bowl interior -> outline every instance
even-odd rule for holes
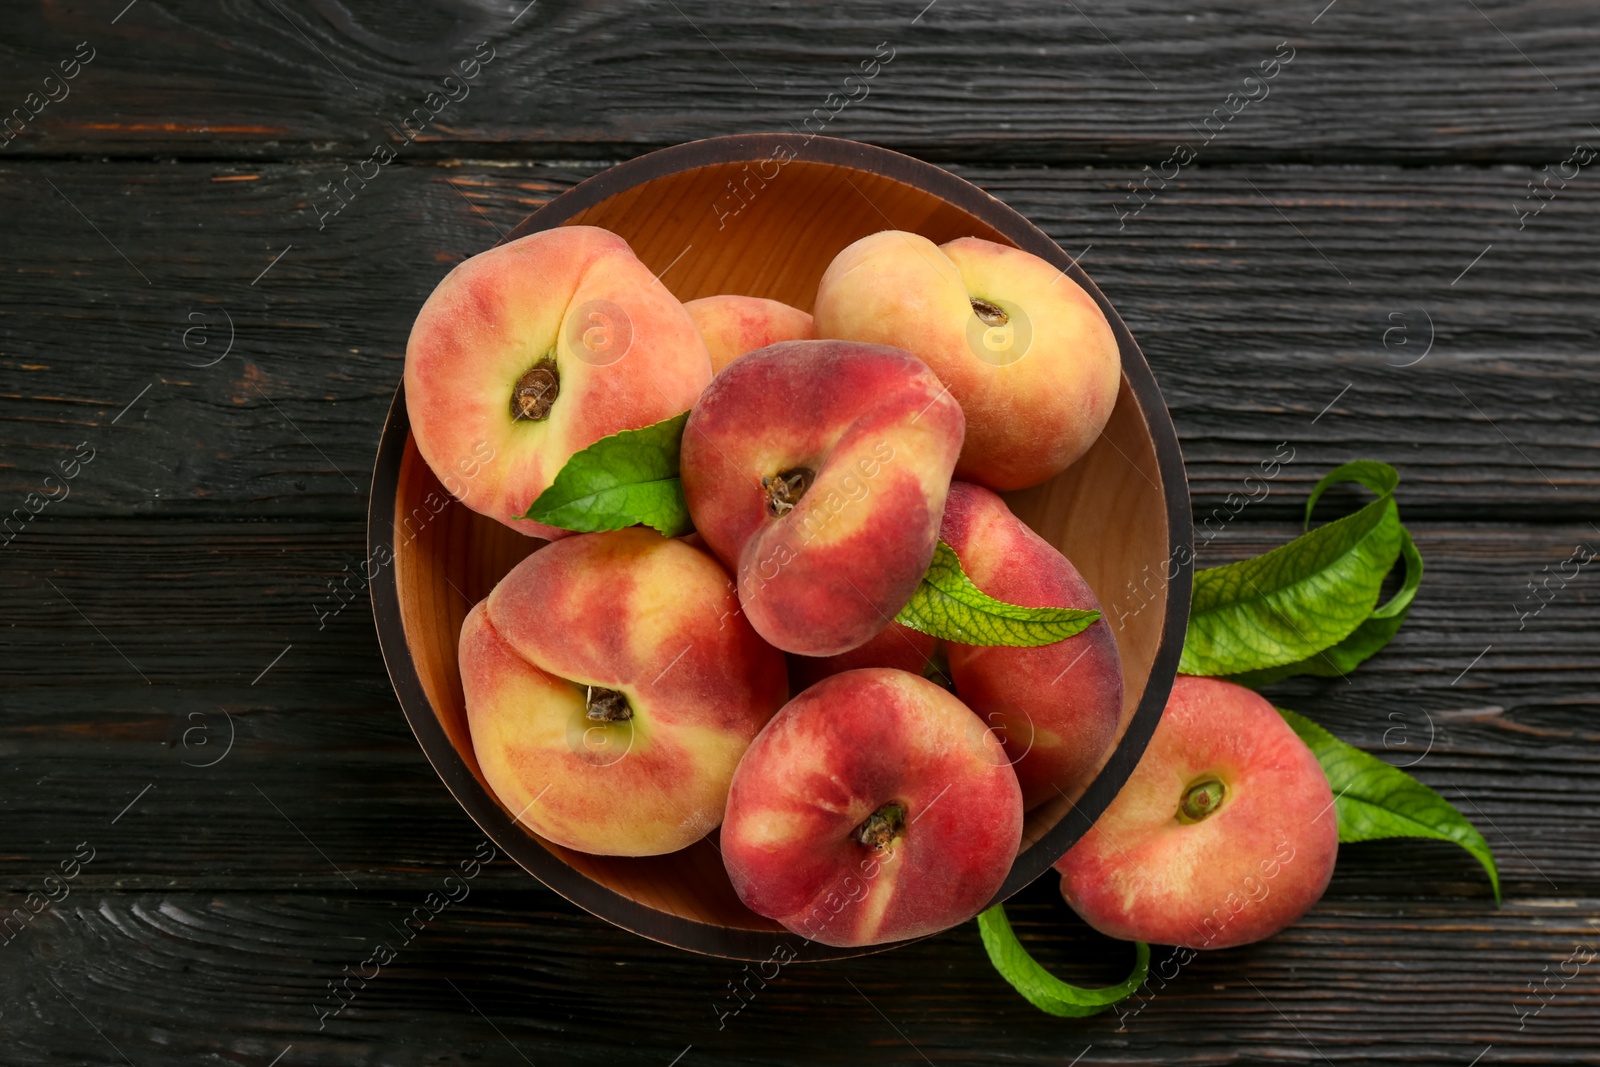
[[[1058,263],[1100,300],[1122,341],[1125,382],[1104,435],[1076,465],[1046,484],[1006,495],[1014,512],[1071,559],[1094,589],[1119,643],[1126,698],[1118,743],[1093,787],[1094,804],[1066,795],[1029,813],[1019,858],[1002,898],[1037,876],[1094,820],[1132,768],[1155,720],[1128,731],[1149,689],[1158,716],[1175,670],[1169,591],[1187,601],[1187,569],[1168,562],[1183,558],[1170,503],[1178,495],[1187,526],[1187,487],[1171,483],[1177,444],[1142,357],[1115,313],[1061,250],[1013,212],[950,175],[891,153],[842,142],[779,163],[764,138],[727,138],[715,151],[689,152],[708,141],[651,156],[679,155],[650,167],[645,156],[570,191],[527,220],[511,237],[562,224],[598,225],[621,234],[680,300],[729,292],[773,298],[809,310],[821,275],[836,253],[861,236],[889,228],[915,231],[938,243],[966,235],[1019,245]],[[381,517],[380,479],[375,479],[374,537],[394,546],[394,602],[405,648],[384,648],[418,737],[454,793],[492,836],[537,876],[582,906],[631,929],[687,948],[763,960],[781,927],[747,910],[731,890],[714,835],[674,855],[646,858],[595,857],[563,848],[529,833],[493,798],[472,751],[457,663],[457,639],[465,614],[515,564],[542,545],[456,503],[429,470],[404,427],[404,396],[398,396],[386,438],[394,454],[392,511]],[[408,660],[426,707],[408,704],[396,660]],[[812,958],[859,953],[807,945]],[[1173,456],[1160,456],[1158,434]]]

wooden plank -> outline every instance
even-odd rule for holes
[[[973,924],[885,955],[821,965],[752,969],[741,1002],[729,989],[747,980],[743,966],[661,948],[537,895],[473,889],[406,939],[398,926],[455,867],[452,863],[419,873],[409,891],[393,893],[231,894],[78,890],[6,948],[27,962],[0,969],[8,1064],[209,1062],[239,1064],[673,1063],[994,1063],[1215,1064],[1259,1062],[1466,1064],[1493,1046],[1488,1062],[1597,1064],[1593,1033],[1600,992],[1581,946],[1595,946],[1595,898],[1492,907],[1386,901],[1323,902],[1301,924],[1258,946],[1206,954],[1184,966],[1157,950],[1158,977],[1120,1012],[1079,1020],[1051,1018],[1022,1001],[990,968]],[[1051,886],[1037,885],[1010,911],[1029,948],[1065,977],[1101,984],[1124,976],[1132,954],[1074,921]],[[1550,977],[1544,1006],[1528,991]],[[393,950],[391,963],[375,963],[379,943]],[[347,995],[329,991],[351,974]]]
[[[115,842],[84,877],[102,888],[220,887],[341,891],[347,877],[363,890],[414,885],[417,873],[470,846],[474,828],[429,768],[394,703],[365,600],[360,597],[317,629],[330,582],[365,553],[359,523],[219,523],[57,519],[34,542],[12,548],[0,586],[0,702],[0,799],[6,812],[6,861],[0,864],[0,890],[24,893],[31,869],[93,833]],[[1428,568],[1421,594],[1395,643],[1349,679],[1289,681],[1270,692],[1279,703],[1311,715],[1350,742],[1383,755],[1445,793],[1478,823],[1498,853],[1509,897],[1600,895],[1600,751],[1595,721],[1600,659],[1590,619],[1595,572],[1585,569],[1567,586],[1551,581],[1549,604],[1520,630],[1512,606],[1528,582],[1556,572],[1576,541],[1600,542],[1586,526],[1505,527],[1412,523]],[[1342,898],[1417,892],[1484,899],[1488,884],[1470,858],[1449,846],[1401,842],[1348,850],[1334,893]],[[1267,550],[1291,536],[1292,527],[1239,520],[1205,549],[1205,564]]]
[[[731,12],[708,2],[485,7],[462,0],[400,11],[375,1],[303,0],[238,8],[189,1],[135,6],[115,19],[98,5],[19,10],[0,50],[8,75],[4,104],[31,119],[7,150],[13,154],[359,159],[386,140],[419,157],[462,154],[569,159],[575,146],[608,159],[712,134],[806,129],[899,147],[944,160],[1161,163],[1181,141],[1200,148],[1210,163],[1257,159],[1327,162],[1490,160],[1552,166],[1594,133],[1581,104],[1600,87],[1594,22],[1582,3],[1443,5],[1403,12],[1356,4],[1280,9],[1231,0],[1191,13],[1164,6],[1063,8],[1020,0],[987,5],[864,3],[826,7],[788,2]],[[411,145],[385,125],[427,103],[427,132]],[[43,82],[81,43],[94,58],[64,85]],[[464,84],[442,81],[476,54],[494,57]],[[1294,58],[1265,83],[1244,82],[1277,54]],[[889,57],[866,82],[846,82],[876,56]]]
[[[1600,415],[1593,402],[1600,350],[1588,299],[1600,277],[1589,249],[1600,228],[1600,195],[1576,183],[1518,231],[1519,176],[1498,170],[1244,167],[1196,171],[1123,223],[1115,212],[1128,172],[1034,168],[961,171],[1038,222],[1083,262],[1129,322],[1157,373],[1180,431],[1199,516],[1215,510],[1287,442],[1295,455],[1258,508],[1281,517],[1327,467],[1357,456],[1395,460],[1406,474],[1404,498],[1418,516],[1571,520],[1592,518]],[[390,167],[319,232],[310,194],[336,172],[325,166],[35,164],[0,166],[0,191],[15,210],[0,247],[8,287],[0,320],[0,504],[14,509],[80,441],[98,452],[52,513],[210,517],[362,516],[369,468],[415,310],[442,274],[594,167],[486,163]]]

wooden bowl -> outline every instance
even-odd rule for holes
[[[1126,694],[1120,739],[1091,785],[1070,803],[1065,797],[1029,813],[1019,854],[997,898],[1004,899],[1045,872],[1099,816],[1129,776],[1156,724],[1174,679],[1187,620],[1192,562],[1189,496],[1176,434],[1149,368],[1121,319],[1073,259],[1021,215],[959,177],[895,152],[832,138],[761,134],[714,138],[657,151],[606,170],[554,199],[515,228],[510,238],[565,224],[596,224],[621,234],[682,301],[723,292],[764,296],[809,309],[825,266],[850,242],[886,228],[913,230],[938,243],[969,234],[1018,246],[1059,266],[1096,299],[1112,324],[1122,350],[1123,388],[1102,438],[1072,468],[1040,487],[1006,495],[1014,512],[1071,558],[1098,595],[1120,647]],[[456,504],[422,460],[410,436],[403,388],[397,389],[377,455],[369,516],[369,546],[381,564],[390,552],[394,560],[371,584],[378,636],[400,704],[425,752],[454,796],[496,844],[546,885],[595,915],[652,939],[689,950],[744,960],[768,960],[781,942],[801,959],[842,958],[888,948],[844,949],[805,942],[745,908],[734,893],[712,837],[672,855],[646,858],[595,857],[546,842],[517,823],[487,786],[471,747],[457,662],[457,638],[465,614],[514,565],[543,544]]]

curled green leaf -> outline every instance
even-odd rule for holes
[[[1335,469],[1318,483],[1311,496],[1312,506],[1327,487],[1341,481],[1358,481],[1380,496],[1354,513],[1317,528],[1264,555],[1195,573],[1188,631],[1179,669],[1182,673],[1213,676],[1241,674],[1294,664],[1320,655],[1346,639],[1371,616],[1385,577],[1401,553],[1402,532],[1393,495],[1399,475],[1387,464],[1358,460]],[[1326,662],[1336,673],[1343,674],[1331,658]]]
[[[1398,487],[1399,474],[1391,465],[1377,461],[1357,460],[1340,465],[1321,478],[1309,495],[1306,506],[1304,520],[1304,529],[1310,531],[1310,520],[1316,504],[1324,492],[1334,485],[1350,482],[1362,484],[1380,497],[1392,496]]]
[[[1072,986],[1054,977],[1030,956],[1015,935],[1002,905],[997,904],[977,916],[981,937],[991,962],[996,969],[1025,999],[1044,1012],[1061,1017],[1086,1017],[1100,1012],[1133,994],[1147,979],[1150,957],[1149,944],[1136,942],[1136,961],[1133,971],[1125,981],[1115,986],[1093,989]]]
[[[571,456],[552,482],[521,517],[564,529],[586,532],[618,529],[639,524],[651,526],[666,536],[679,536],[693,530],[679,476],[679,453],[687,412],[652,425],[607,436]]]
[[[1457,809],[1435,791],[1390,764],[1341,741],[1304,716],[1279,707],[1280,714],[1317,757],[1334,792],[1340,842],[1355,842],[1398,837],[1438,839],[1458,844],[1481,863],[1490,878],[1497,904],[1501,901],[1500,879],[1493,855],[1483,836]]]
[[[1057,607],[1026,607],[1002,602],[982,592],[966,575],[954,550],[940,539],[924,578],[908,603],[896,616],[896,621],[921,632],[956,643],[981,646],[1035,647],[1054,643],[1078,634],[1101,617],[1100,611]]]
[[[1423,575],[1423,560],[1408,530],[1402,525],[1400,558],[1405,570],[1401,587],[1389,601],[1373,610],[1369,617],[1344,640],[1307,658],[1292,664],[1232,675],[1229,680],[1251,687],[1261,687],[1294,675],[1311,675],[1325,677],[1343,677],[1388,644],[1405,620]]]

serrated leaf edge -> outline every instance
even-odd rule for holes
[[[934,553],[923,579],[911,599],[896,616],[895,621],[930,636],[963,644],[987,647],[1040,647],[1076,636],[1103,616],[1098,610],[1055,607],[1029,607],[1011,604],[993,598],[977,587],[966,574],[954,549],[941,539],[936,542]],[[995,644],[971,638],[982,636],[956,626],[946,630],[938,624],[937,613],[927,607],[934,594],[970,610],[1008,622],[1049,628],[1049,639],[1018,644]]]

